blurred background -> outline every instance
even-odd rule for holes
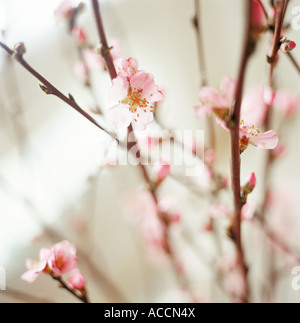
[[[40,90],[38,82],[16,62],[7,58],[5,51],[0,51],[0,266],[6,270],[6,291],[0,291],[0,302],[54,302],[76,302],[73,296],[62,290],[47,275],[41,275],[31,286],[21,280],[19,276],[26,270],[24,261],[28,258],[38,259],[39,248],[67,239],[76,244],[79,258],[79,267],[86,276],[90,298],[93,302],[179,302],[190,301],[188,294],[178,284],[174,273],[164,256],[145,242],[145,238],[138,227],[136,217],[147,210],[147,206],[136,192],[143,187],[140,172],[133,166],[102,166],[111,140],[76,112],[55,97],[47,96]],[[138,59],[140,68],[154,74],[156,82],[165,90],[166,98],[159,108],[158,117],[167,128],[186,130],[204,130],[205,140],[207,132],[205,121],[197,119],[193,107],[199,103],[197,97],[200,81],[196,36],[192,21],[195,12],[193,0],[111,0],[101,2],[102,13],[108,39],[118,39],[124,59],[131,56]],[[10,47],[21,41],[25,43],[27,50],[25,58],[33,67],[65,94],[71,93],[80,105],[90,111],[95,108],[95,101],[105,112],[112,104],[107,95],[110,84],[108,74],[99,67],[94,69],[90,77],[94,86],[92,90],[84,85],[76,67],[79,59],[75,41],[68,31],[66,23],[55,18],[54,11],[62,1],[14,0],[0,0],[0,28],[4,26],[8,29],[2,39]],[[227,294],[217,286],[214,237],[203,229],[207,223],[206,210],[210,202],[171,178],[165,182],[161,191],[162,199],[174,212],[180,214],[182,220],[173,227],[173,237],[184,272],[199,301],[229,301]],[[201,0],[200,12],[204,53],[209,85],[217,88],[223,76],[237,78],[244,30],[244,0]],[[299,207],[299,114],[295,114],[285,128],[283,139],[287,152],[272,170],[272,182],[282,203],[276,209],[280,223],[289,224],[294,229],[289,238],[293,247],[299,247],[300,220]],[[266,241],[259,230],[245,223],[245,243],[251,270],[250,278],[253,285],[253,301],[264,301],[260,289],[269,278],[268,266],[264,262]],[[293,291],[291,270],[298,262],[283,255],[284,260],[275,261],[279,273],[276,287],[270,293],[268,301],[300,301],[300,291]],[[269,37],[264,35],[247,69],[246,89],[267,81],[268,66],[266,59]],[[262,181],[265,152],[250,147],[243,156],[241,176],[243,183],[249,173],[255,172],[258,184],[251,198],[259,203],[263,189]],[[299,76],[287,57],[283,55],[275,71],[276,88],[283,87],[299,94]],[[226,177],[230,174],[229,154],[230,146],[229,135],[215,124],[216,138],[216,169]],[[85,29],[90,45],[98,46],[97,32],[89,0],[85,2],[85,8],[78,18],[78,25]],[[221,233],[223,255],[233,249],[225,231]],[[286,35],[300,45],[300,31],[288,29]],[[206,178],[194,178],[193,188],[207,188]],[[291,0],[287,12],[287,21],[292,18],[292,8],[300,4],[299,0]],[[280,122],[280,116],[274,115],[274,131]],[[292,54],[300,62],[299,45]],[[226,283],[233,286],[238,284],[234,279]],[[95,115],[101,123],[103,117]]]

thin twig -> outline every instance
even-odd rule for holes
[[[119,143],[118,139],[116,138],[115,134],[104,128],[91,116],[78,105],[73,97],[70,93],[68,98],[40,74],[25,61],[22,55],[15,55],[14,51],[13,51],[6,45],[0,41],[0,46],[6,51],[9,56],[14,56],[17,61],[30,73],[44,85],[40,86],[43,91],[47,94],[53,95],[57,97],[66,103],[73,108],[87,119],[97,127],[109,135],[115,140]]]

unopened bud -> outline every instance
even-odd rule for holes
[[[245,197],[253,191],[256,185],[256,178],[254,173],[252,173],[248,178],[246,183],[241,189],[241,194],[244,198]]]
[[[285,52],[289,52],[295,48],[296,47],[296,43],[293,41],[287,39],[287,37],[285,37],[280,40],[280,47],[281,51]]]
[[[14,47],[14,55],[17,57],[21,57],[26,53],[26,49],[25,44],[21,42],[22,43],[17,43]]]

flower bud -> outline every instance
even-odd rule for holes
[[[21,43],[17,43],[14,47],[14,55],[17,57],[22,57],[26,52],[26,48],[24,43],[20,42]]]
[[[285,37],[280,40],[280,50],[284,52],[289,52],[295,48],[296,47],[296,43],[293,41],[287,39],[287,37]]]
[[[254,173],[252,173],[248,178],[246,183],[241,189],[242,196],[245,197],[253,191],[256,185],[256,178]]]

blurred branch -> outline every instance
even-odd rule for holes
[[[0,41],[0,46],[6,51],[8,55],[15,57],[16,60],[30,73],[44,85],[40,85],[41,89],[47,94],[53,95],[57,97],[66,103],[78,112],[88,120],[96,126],[114,139],[119,143],[121,142],[116,138],[115,134],[104,128],[91,116],[78,105],[75,100],[73,96],[69,93],[69,97],[66,96],[61,92],[40,74],[34,69],[23,59],[23,55],[21,55],[16,52],[11,50],[10,48]]]
[[[200,0],[194,0],[194,8],[195,14],[193,20],[193,25],[195,29],[196,35],[197,50],[198,54],[198,59],[200,78],[200,87],[203,87],[207,85],[207,71],[205,61],[204,48],[202,30],[200,18]],[[216,141],[214,127],[214,121],[212,116],[208,114],[207,119],[209,135],[209,145],[211,149],[215,150],[216,146]]]
[[[288,52],[289,53],[286,53],[289,59],[295,68],[298,73],[300,74],[300,66],[294,57],[292,53]]]

